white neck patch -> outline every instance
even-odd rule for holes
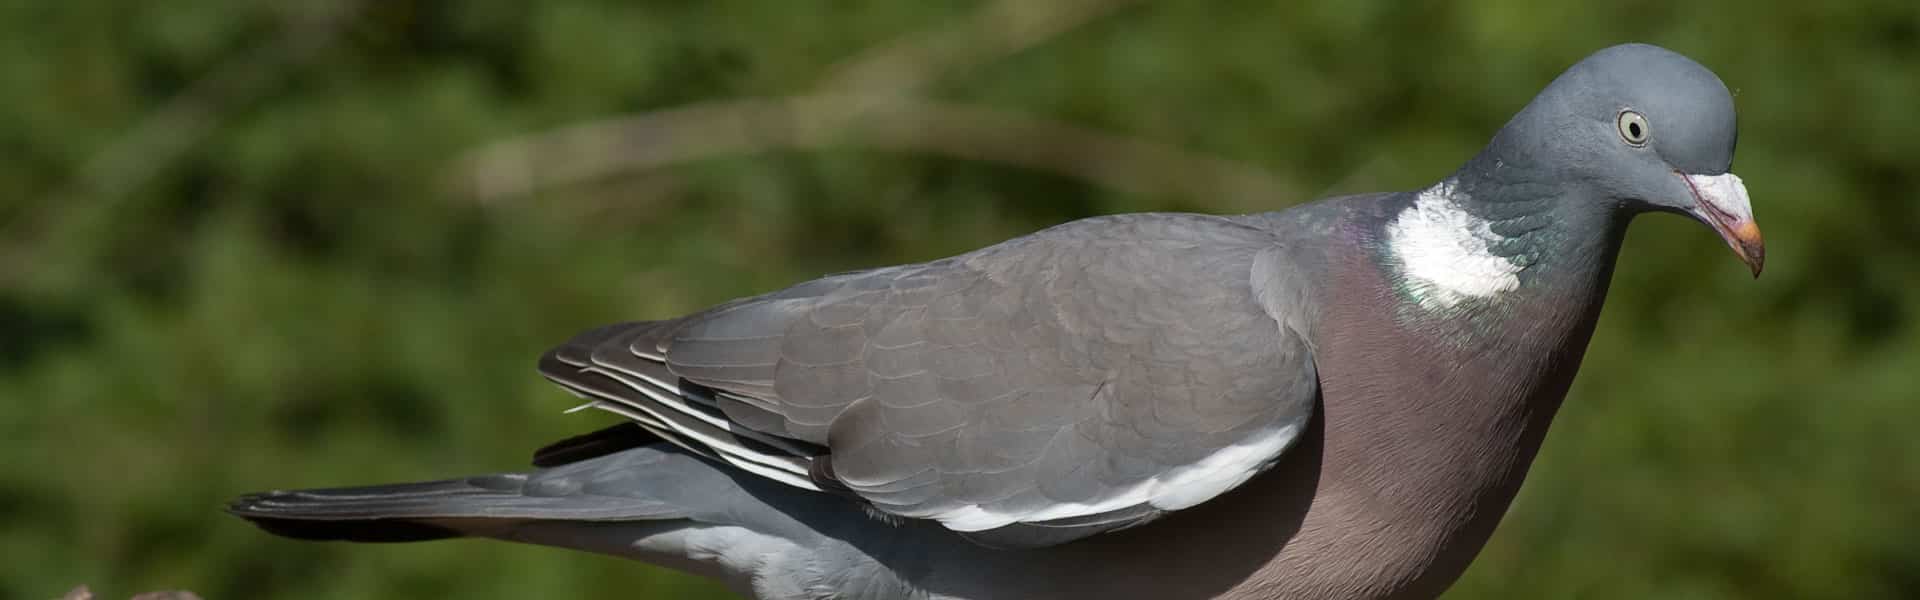
[[[1413,205],[1399,214],[1387,230],[1389,247],[1399,264],[1406,282],[1421,305],[1429,309],[1450,308],[1467,299],[1488,297],[1519,288],[1520,266],[1491,252],[1492,244],[1502,239],[1491,230],[1487,221],[1464,210],[1454,202],[1455,188],[1449,179],[1419,192]]]

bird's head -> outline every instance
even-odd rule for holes
[[[1501,154],[1559,157],[1551,166],[1561,178],[1588,187],[1599,200],[1629,212],[1660,211],[1686,214],[1714,229],[1757,277],[1764,263],[1764,247],[1743,182],[1730,172],[1738,133],[1732,95],[1715,74],[1689,58],[1662,48],[1644,44],[1626,44],[1601,50],[1570,67],[1508,124],[1495,143],[1506,145]]]

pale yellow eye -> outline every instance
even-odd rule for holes
[[[1630,145],[1637,147],[1644,146],[1650,136],[1650,127],[1645,117],[1639,113],[1631,110],[1625,110],[1620,113],[1618,119],[1618,131],[1623,140]]]

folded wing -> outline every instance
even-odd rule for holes
[[[1292,443],[1310,415],[1318,387],[1308,346],[1298,330],[1304,308],[1272,233],[1218,217],[1144,213],[1082,220],[951,259],[832,276],[674,320],[617,325],[590,331],[549,353],[541,370],[563,386],[669,440],[759,475],[803,488],[848,494],[891,516],[934,520],[990,546],[1044,546],[1133,525],[1217,496],[1265,469]],[[574,450],[608,442],[586,435]]]

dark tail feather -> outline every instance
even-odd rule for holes
[[[676,458],[654,449],[639,448],[526,474],[514,473],[415,483],[256,493],[240,497],[227,506],[227,512],[246,519],[270,533],[300,539],[375,542],[407,542],[486,534],[501,525],[524,520],[625,521],[674,519],[684,517],[686,510],[649,494],[647,490],[676,489],[687,475],[710,475],[711,467],[689,457]],[[701,470],[658,468],[673,459]]]
[[[472,516],[461,506],[476,506],[482,498],[503,496],[509,489],[516,497],[525,477],[496,476],[490,477],[415,483],[291,491],[272,491],[246,495],[231,502],[225,510],[248,520],[267,532],[296,539],[368,542],[410,542],[462,537],[464,533],[421,519]]]
[[[578,462],[661,441],[661,438],[633,422],[624,422],[616,425],[555,442],[539,449],[534,453],[532,464],[536,467],[551,467]]]
[[[262,530],[275,535],[294,539],[314,541],[344,541],[368,543],[393,543],[426,541],[464,537],[465,533],[452,529],[427,523],[396,519],[344,520],[323,521],[242,515]]]

